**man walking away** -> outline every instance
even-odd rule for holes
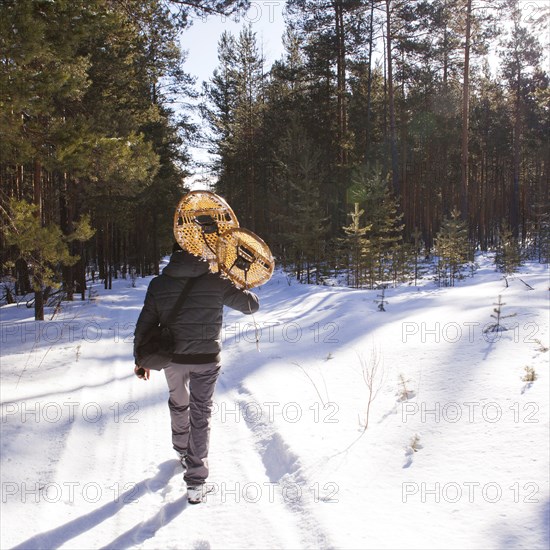
[[[136,360],[135,372],[141,379],[148,380],[151,372],[147,369],[140,369],[136,351],[150,329],[160,324],[165,324],[184,286],[193,277],[195,281],[174,321],[170,326],[175,342],[175,350],[170,364],[164,369],[169,390],[169,407],[171,419],[172,443],[184,468],[184,480],[187,484],[188,500],[192,504],[200,503],[204,496],[204,483],[208,476],[208,454],[212,398],[220,368],[221,334],[224,305],[250,315],[259,309],[259,299],[254,293],[236,288],[231,281],[209,271],[208,263],[184,250],[176,243],[170,261],[160,276],[154,278],[149,285],[142,310],[139,316],[134,335],[134,356]]]

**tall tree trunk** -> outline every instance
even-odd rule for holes
[[[39,159],[35,159],[34,162],[33,185],[33,196],[34,204],[38,206],[37,212],[37,216],[42,223],[42,164]]]
[[[386,43],[383,36],[382,38],[384,43],[383,68],[384,81],[383,90],[383,95],[384,99],[382,108],[383,110],[383,141],[385,145],[389,142],[388,117],[388,87],[387,64],[387,54]],[[383,167],[384,173],[389,173],[388,162],[388,155],[384,154],[382,158]]]
[[[158,241],[158,220],[155,212],[153,215],[153,250],[155,271],[154,272],[155,276],[160,274],[159,267],[160,249]]]
[[[402,100],[400,112],[400,123],[401,157],[400,162],[401,168],[400,172],[401,176],[400,187],[401,196],[400,197],[396,195],[396,198],[399,202],[404,215],[404,219],[406,226],[410,226],[411,223],[409,207],[408,203],[409,199],[407,175],[407,134],[408,116],[407,109],[405,105],[405,77],[403,77],[401,90],[402,96]],[[405,67],[405,53],[402,49],[402,66]]]
[[[338,166],[336,179],[337,183],[337,190],[335,198],[334,211],[334,219],[339,227],[345,221],[341,207],[345,202],[345,191],[349,183],[347,170],[349,157],[347,140],[348,136],[347,117],[346,82],[346,50],[344,20],[344,13],[343,0],[333,0],[335,20],[335,24],[337,75],[337,112]],[[308,266],[307,278],[310,279],[309,266]]]
[[[73,202],[72,183],[65,172],[62,177],[61,186],[62,191],[59,198],[60,206],[60,213],[61,229],[66,236],[73,231],[74,213]],[[66,299],[70,301],[74,300],[74,270],[73,266],[63,266],[64,289],[66,294]],[[75,254],[75,247],[74,243],[69,243],[69,249],[71,254]]]
[[[466,23],[465,34],[464,57],[463,91],[462,96],[462,136],[461,159],[461,209],[462,219],[468,221],[468,197],[469,175],[469,150],[468,146],[469,136],[469,71],[470,57],[471,35],[471,22],[472,0],[466,0]]]
[[[395,110],[393,76],[392,48],[391,25],[391,0],[385,0],[386,8],[386,36],[387,78],[390,126],[390,144],[392,172],[392,182],[394,194],[398,199],[400,194],[399,177],[398,155],[396,133]]]
[[[519,188],[520,168],[521,150],[520,152],[521,132],[521,69],[518,63],[518,70],[515,93],[514,123],[513,140],[513,176],[510,211],[510,222],[512,233],[516,239],[519,235],[519,207],[520,197]]]
[[[114,222],[110,221],[107,224],[107,276],[107,289],[112,291],[113,272],[115,268],[114,265]]]
[[[96,243],[97,257],[98,275],[99,279],[105,279],[106,275],[105,268],[106,267],[104,242],[105,242],[104,236],[105,230],[105,222],[101,222],[101,230],[96,233]]]
[[[24,168],[22,164],[18,164],[16,168],[15,189],[15,194],[16,198],[20,200],[23,195],[22,188],[23,190],[24,174]]]
[[[34,265],[33,284],[35,295],[34,311],[35,313],[35,320],[44,320],[44,298],[43,279],[41,271],[40,250],[36,250],[34,253],[37,258],[37,265]],[[38,206],[36,213],[36,215],[42,224],[42,165],[39,159],[35,159],[34,164],[33,191],[34,204]]]
[[[443,88],[446,94],[448,87],[448,67],[449,63],[448,46],[448,32],[446,23],[445,23],[443,39]]]
[[[78,284],[78,290],[80,293],[82,301],[86,299],[86,268],[85,247],[83,243],[79,241],[78,246],[77,244],[80,259],[78,261],[75,268],[76,274],[76,280]]]
[[[371,114],[372,76],[372,62],[373,40],[373,26],[374,4],[375,0],[371,0],[371,5],[369,25],[369,38],[368,61],[367,86],[367,115],[365,127],[365,161],[369,162],[370,156],[369,154],[370,150],[370,137]]]
[[[110,288],[109,283],[111,272],[111,266],[110,262],[111,258],[110,253],[110,224],[106,219],[103,225],[102,240],[103,260],[104,282],[104,287],[107,291]]]
[[[347,165],[347,148],[345,143],[347,135],[347,119],[346,100],[345,96],[346,92],[346,57],[345,40],[344,21],[342,0],[334,0],[335,20],[336,41],[337,49],[337,117],[338,131],[339,161],[342,167]]]

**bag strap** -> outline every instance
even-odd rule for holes
[[[197,278],[193,277],[194,278],[189,278],[178,298],[166,321],[165,326],[168,326],[173,323],[179,311]]]

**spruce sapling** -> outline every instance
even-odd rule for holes
[[[377,295],[377,297],[381,299],[377,300],[373,301],[378,304],[378,310],[381,311],[386,311],[384,305],[389,303],[389,302],[385,300],[385,291],[387,287],[387,285],[383,284],[385,285],[381,285],[382,291],[382,293]]]
[[[490,332],[501,332],[509,330],[506,326],[502,324],[502,320],[507,318],[514,317],[516,313],[505,315],[502,314],[502,306],[507,305],[501,301],[501,295],[498,295],[498,303],[493,303],[494,306],[496,306],[493,310],[494,313],[490,315],[496,321],[488,325],[484,330],[485,333]]]

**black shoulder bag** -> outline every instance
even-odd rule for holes
[[[154,327],[146,334],[143,341],[136,350],[136,361],[139,367],[146,369],[161,370],[171,362],[175,344],[174,337],[169,327],[174,321],[178,315],[179,311],[197,278],[190,278],[185,285],[167,319],[165,324]]]

